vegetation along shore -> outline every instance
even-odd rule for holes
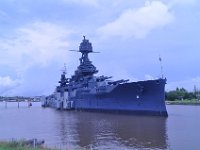
[[[15,141],[17,140],[7,141],[0,141],[0,150],[52,150],[54,149],[50,149],[43,146],[44,142],[45,141],[38,141],[37,139],[33,139],[31,140],[23,140]]]
[[[195,87],[194,86],[194,91],[190,92],[189,93],[186,89],[182,88],[176,88],[176,90],[174,90],[166,92],[166,104],[177,105],[200,105],[200,91]]]

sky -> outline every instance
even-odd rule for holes
[[[162,74],[167,78],[166,91],[173,90],[177,87],[183,87],[190,91],[194,90],[194,86],[200,89],[200,1],[196,0],[135,0],[133,1],[127,0],[43,0],[0,0],[0,95],[5,96],[31,96],[48,95],[53,92],[58,83],[64,64],[66,64],[68,78],[73,74],[79,64],[80,53],[75,53],[68,50],[74,49],[78,50],[80,42],[82,41],[84,35],[89,39],[93,46],[93,50],[100,52],[88,55],[99,71],[98,75],[113,76],[113,79],[129,79],[132,81],[146,80],[159,78]],[[162,62],[158,61],[161,56]]]

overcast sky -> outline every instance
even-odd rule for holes
[[[167,80],[166,90],[172,90],[178,87],[184,87],[189,90],[193,90],[194,84],[200,89],[200,1],[196,0],[94,0],[0,0],[0,95],[8,96],[13,95],[33,96],[36,95],[47,95],[52,93],[59,79],[64,63],[66,63],[68,75],[68,78],[73,74],[79,63],[80,54],[67,51],[71,49],[78,49],[79,45],[83,38],[83,35],[92,42],[94,51],[99,51],[99,54],[91,54],[90,58],[99,71],[98,75],[103,75],[112,76],[116,79],[129,79],[133,81],[159,78],[161,75],[161,66],[159,60],[159,55],[162,59],[163,73]]]

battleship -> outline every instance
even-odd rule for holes
[[[92,45],[89,40],[84,37],[80,44],[78,52],[81,52],[80,64],[74,74],[69,78],[66,77],[66,70],[63,70],[59,84],[56,88],[53,94],[42,98],[42,107],[51,107],[60,110],[66,110],[89,111],[93,111],[108,112],[119,113],[136,114],[149,115],[168,116],[165,103],[165,90],[166,78],[161,77],[157,79],[132,82],[131,81],[122,79],[118,80],[112,80],[112,76],[97,76],[98,71],[96,67],[93,65],[88,56],[89,53],[94,53]]]

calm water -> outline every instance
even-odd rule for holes
[[[7,110],[5,107],[5,103],[1,102],[0,105],[0,140],[10,140],[13,138],[20,139],[25,138],[29,139],[33,138],[44,139],[47,146],[52,147],[74,149],[119,149],[155,149],[190,150],[200,150],[200,106],[167,106],[169,116],[168,118],[156,117],[135,116],[123,115],[107,114],[101,113],[56,111],[56,110],[49,108],[41,108],[39,103],[33,103],[33,107],[29,108],[27,107],[27,103],[20,103],[20,108],[17,108],[17,103],[8,103]]]

